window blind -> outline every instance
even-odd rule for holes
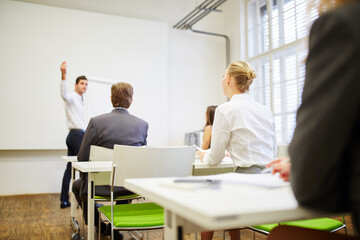
[[[255,69],[257,73],[257,77],[250,88],[250,94],[253,98],[267,106],[273,111],[275,123],[278,144],[285,144],[290,143],[295,126],[296,111],[300,104],[305,74],[305,61],[307,54],[307,39],[310,24],[319,16],[316,10],[308,11],[308,1],[304,0],[248,0],[247,5],[247,57],[249,62]]]

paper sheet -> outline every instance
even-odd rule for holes
[[[183,178],[179,178],[175,179],[176,181],[183,180],[187,182],[175,182],[174,179],[170,180],[165,180],[159,183],[163,186],[178,188],[182,189],[191,190],[202,188],[218,188],[225,184],[237,184],[250,185],[269,189],[273,188],[286,187],[290,185],[290,182],[285,182],[276,175],[270,174],[253,174],[231,173],[227,173],[223,174],[204,176],[198,176]]]
[[[224,173],[226,174],[213,175],[212,174],[211,179],[216,180],[221,180],[223,184],[224,183],[231,184],[242,184],[253,185],[261,187],[270,188],[285,187],[290,185],[290,183],[288,182],[284,182],[280,177],[279,179],[278,175],[274,175],[270,173],[264,174],[256,174],[234,173]]]

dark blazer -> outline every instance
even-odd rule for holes
[[[112,112],[91,118],[83,138],[78,155],[78,161],[89,161],[90,147],[92,145],[100,146],[113,149],[115,144],[135,146],[142,146],[147,144],[148,123],[141,119],[132,115],[125,109],[114,109]],[[80,188],[74,191],[79,191],[77,196],[78,202],[87,200],[87,174],[82,174],[80,185],[74,184]],[[110,196],[110,186],[96,186],[95,191],[97,195]],[[122,195],[134,194],[122,187],[115,187],[114,192],[114,197]]]
[[[301,105],[297,114],[297,124],[292,141],[289,147],[289,152],[292,164],[291,171],[291,184],[296,197],[300,204],[309,207],[327,211],[352,211],[359,220],[360,215],[360,1],[358,0],[331,11],[318,18],[312,27],[310,34],[309,53],[306,65],[306,76]]]
[[[91,118],[83,138],[78,155],[78,161],[89,161],[90,146],[93,145],[100,146],[113,149],[114,144],[137,146],[147,145],[147,141],[148,123],[137,117],[132,115],[125,109],[114,109],[112,112]]]

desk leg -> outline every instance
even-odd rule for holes
[[[186,219],[180,216],[168,209],[164,209],[165,217],[164,238],[166,240],[183,240],[184,238],[184,234],[187,233],[194,233],[203,231],[207,229],[205,229],[197,224],[192,222],[191,221],[190,219]]]
[[[87,208],[88,213],[87,217],[88,227],[88,240],[94,240],[94,192],[93,194],[94,188],[94,173],[93,175],[90,171],[88,174],[88,210]]]
[[[72,167],[71,170],[71,183],[70,187],[71,193],[71,198],[70,200],[72,204],[71,203],[70,220],[70,224],[74,231],[74,232],[71,239],[75,239],[76,236],[80,236],[80,228],[78,223],[76,219],[75,218],[77,202],[76,198],[72,191],[72,187],[75,180],[76,174],[75,176],[76,170],[76,169]]]
[[[183,238],[183,231],[182,226],[178,223],[178,219],[175,213],[174,213],[167,209],[164,209],[165,217],[164,237],[164,239],[169,240],[182,240]]]
[[[71,183],[70,187],[71,195],[71,210],[70,215],[71,219],[75,218],[75,214],[77,203],[75,196],[72,192],[72,186],[75,180],[75,171],[76,171],[72,166],[71,171]]]

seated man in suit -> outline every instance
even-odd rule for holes
[[[111,99],[114,109],[112,112],[91,118],[84,135],[78,155],[78,161],[89,161],[90,147],[92,145],[100,146],[113,149],[115,144],[135,146],[142,146],[147,144],[148,123],[145,121],[137,117],[130,114],[127,109],[129,108],[133,100],[133,89],[131,85],[123,82],[115,83],[111,88]],[[83,173],[81,179],[75,181],[73,184],[72,190],[80,206],[83,206],[83,213],[85,221],[87,222],[87,191],[87,175]],[[95,192],[102,195],[106,194],[110,197],[110,186],[97,186]],[[132,194],[131,192],[119,186],[113,197]],[[98,212],[96,209],[95,214],[95,226],[98,226]],[[115,231],[115,239],[122,239],[121,234]],[[104,226],[101,230],[105,230]]]

